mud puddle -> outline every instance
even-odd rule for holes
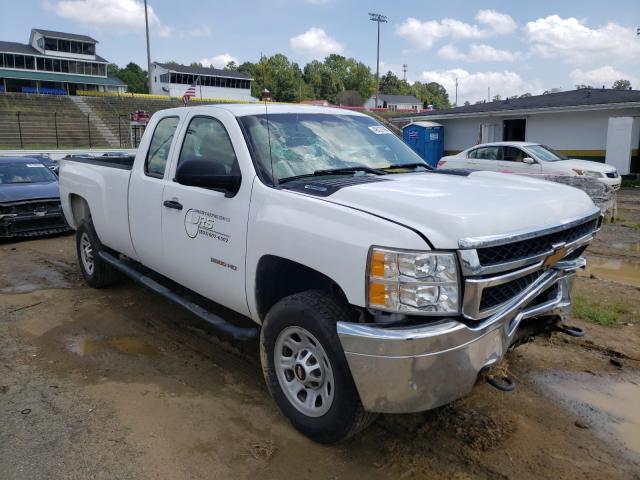
[[[582,276],[588,276],[592,275],[599,279],[608,280],[635,286],[640,287],[640,262],[625,259],[609,258],[590,256],[587,261],[587,269],[578,273]]]
[[[608,442],[612,441],[617,443],[628,456],[640,462],[640,377],[617,378],[609,376],[596,376],[586,373],[567,374],[559,372],[537,376],[536,381],[560,400],[571,410],[577,414],[576,426],[580,428],[588,428]]]
[[[67,345],[67,349],[74,354],[81,356],[86,356],[102,352],[106,350],[110,350],[129,355],[135,355],[151,357],[159,356],[161,352],[155,347],[134,336],[116,336],[104,338],[98,338],[81,336],[70,339]]]

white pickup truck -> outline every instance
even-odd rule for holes
[[[63,208],[69,224],[77,230],[77,249],[82,272],[89,285],[99,288],[112,284],[123,273],[185,307],[226,334],[245,339],[260,336],[261,358],[266,382],[278,406],[298,430],[317,441],[328,443],[343,440],[369,423],[376,412],[398,413],[424,411],[458,399],[471,391],[480,374],[498,364],[508,349],[539,333],[555,330],[579,336],[580,330],[562,323],[570,308],[570,293],[575,271],[586,264],[581,255],[601,224],[600,212],[583,191],[545,181],[491,172],[433,170],[397,137],[369,116],[340,109],[256,104],[207,106],[163,110],[152,117],[133,163],[124,160],[74,159],[61,161],[60,188]],[[207,301],[226,307],[251,326],[235,324],[205,307]],[[509,387],[508,380],[492,379],[497,386]]]

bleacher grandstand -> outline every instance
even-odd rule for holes
[[[130,131],[129,114],[140,110],[147,111],[150,115],[162,109],[177,107],[183,105],[177,98],[126,94],[116,95],[90,96],[86,93],[81,96],[67,96],[15,93],[0,94],[0,149],[32,148],[131,148]],[[199,99],[191,103],[195,105],[221,103],[225,100],[213,100]]]

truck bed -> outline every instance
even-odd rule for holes
[[[59,182],[61,202],[67,218],[72,228],[77,228],[76,220],[72,214],[72,205],[75,198],[79,197],[88,203],[91,209],[91,216],[94,227],[103,244],[134,259],[136,256],[129,232],[128,209],[128,194],[129,180],[133,165],[133,157],[91,157],[85,158],[71,157],[60,160],[60,178]]]
[[[112,157],[105,156],[85,157],[76,157],[70,156],[63,159],[66,161],[71,161],[96,165],[113,168],[118,168],[127,170],[131,170],[135,159],[135,155],[123,157],[122,156]]]

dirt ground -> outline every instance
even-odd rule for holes
[[[583,274],[576,281],[576,293],[601,308],[614,308],[619,317],[614,326],[604,326],[578,319],[572,321],[589,332],[582,340],[556,335],[549,339],[541,338],[510,353],[505,362],[519,386],[513,393],[501,393],[481,381],[469,396],[449,406],[421,414],[381,416],[367,431],[338,446],[319,446],[293,430],[269,396],[261,376],[256,344],[233,345],[204,331],[190,315],[128,281],[108,290],[92,290],[82,282],[76,262],[73,235],[0,244],[0,473],[1,479],[154,479],[245,478],[368,479],[467,478],[640,479],[640,276],[634,276],[640,261],[640,189],[621,191],[619,221],[604,228],[588,255],[606,266]]]

